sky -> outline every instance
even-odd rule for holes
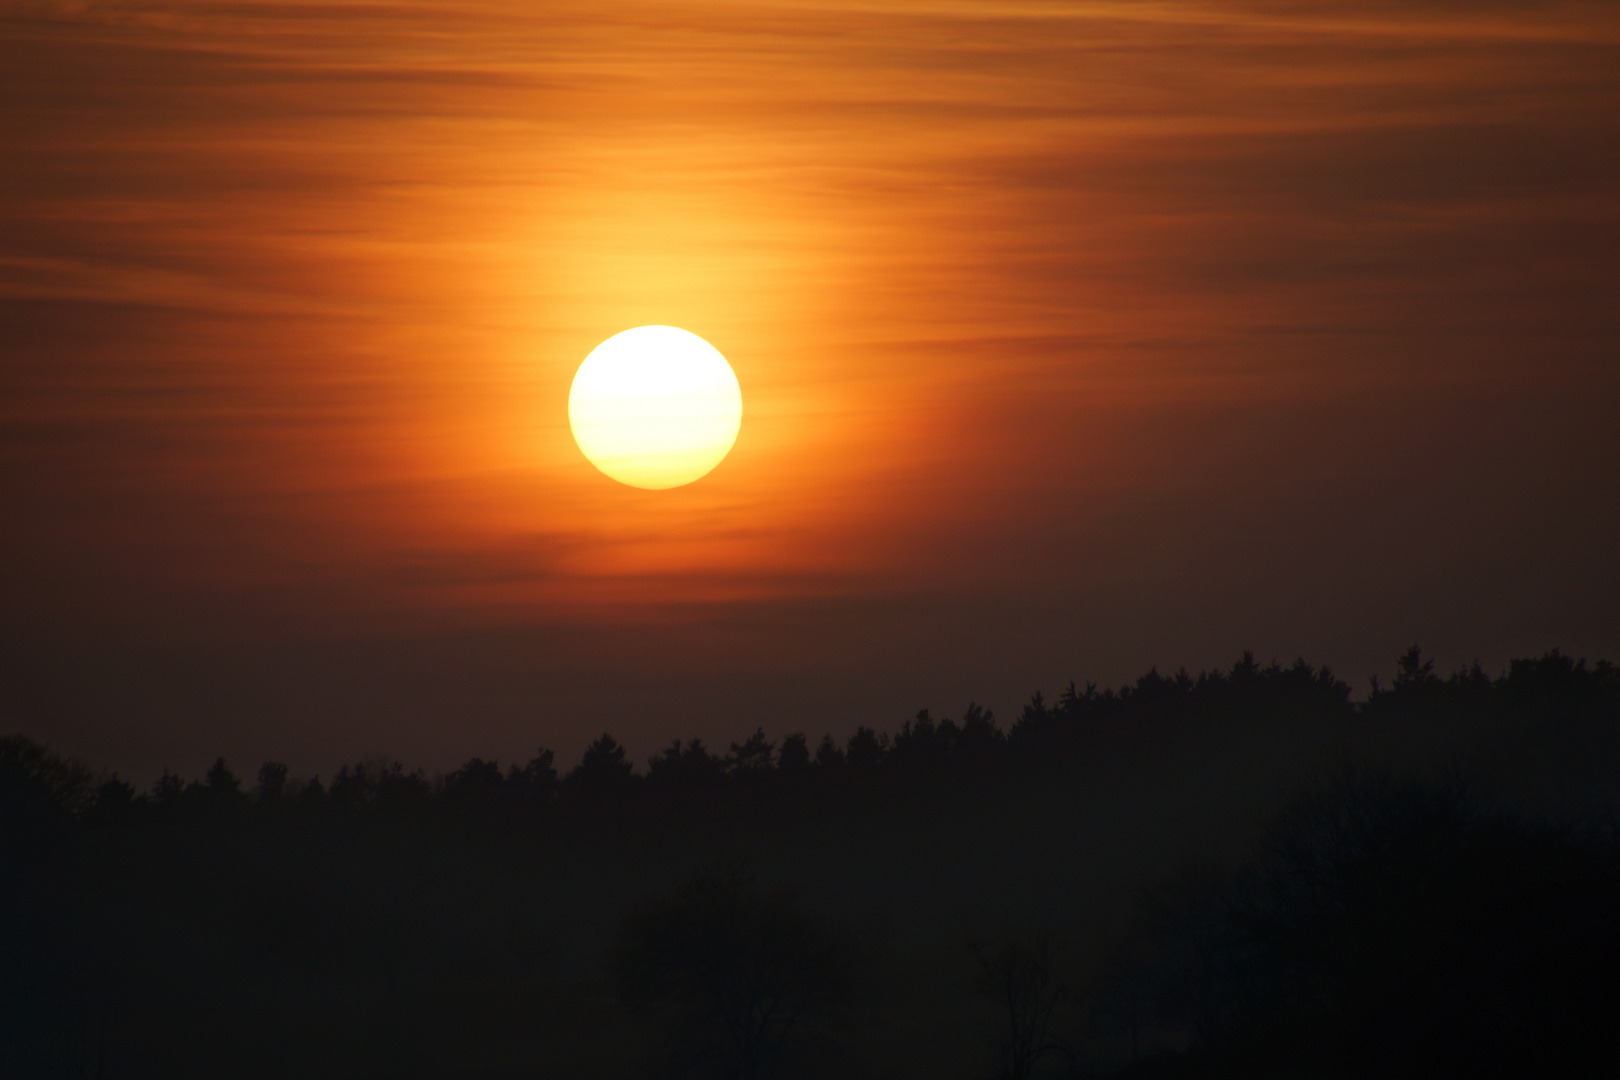
[[[272,758],[310,774],[379,753],[434,770],[553,747],[565,765],[605,729],[643,758],[674,738],[891,728],[921,707],[954,716],[972,699],[1009,719],[1032,692],[1258,657],[1329,664],[1360,691],[1414,641],[1449,667],[1546,651],[1620,659],[1620,4],[1350,0],[689,2],[45,2],[0,0],[0,726],[141,779],[226,757],[243,773]],[[697,332],[727,356],[743,388],[744,422],[731,456],[700,482],[667,492],[617,485],[583,459],[567,428],[567,388],[586,353],[615,332],[650,323]]]

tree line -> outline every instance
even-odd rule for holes
[[[790,732],[773,742],[762,728],[720,753],[699,738],[675,739],[637,769],[623,745],[608,732],[591,742],[574,768],[561,772],[553,750],[542,748],[527,762],[508,765],[476,757],[438,779],[383,757],[342,765],[329,779],[292,783],[287,765],[266,761],[248,785],[220,758],[197,780],[166,772],[145,792],[115,774],[100,774],[19,734],[0,739],[0,784],[9,799],[45,803],[74,818],[98,819],[134,812],[287,804],[338,812],[532,813],[557,809],[590,813],[648,805],[702,803],[816,786],[867,786],[969,776],[1045,760],[1081,744],[1090,732],[1149,719],[1204,724],[1240,718],[1364,718],[1370,722],[1509,715],[1549,721],[1612,717],[1620,707],[1620,670],[1607,660],[1591,664],[1555,650],[1536,658],[1516,659],[1494,678],[1476,664],[1441,677],[1415,645],[1402,655],[1387,686],[1374,677],[1368,698],[1353,702],[1351,688],[1326,666],[1259,664],[1248,652],[1228,669],[1163,676],[1156,668],[1118,689],[1071,683],[1053,702],[1037,692],[1005,730],[991,711],[970,703],[958,721],[922,710],[890,733],[861,726],[842,743],[825,734],[813,749],[805,733]]]
[[[977,1016],[979,1059],[959,1074],[1014,1080],[1115,1071],[1138,1077],[1467,1076],[1579,1075],[1588,1060],[1619,1064],[1620,852],[1612,816],[1553,823],[1499,804],[1465,779],[1320,770],[1262,824],[1244,862],[1195,862],[1146,878],[1088,861],[1051,811],[1075,803],[1086,764],[1131,730],[1223,732],[1261,718],[1267,739],[1295,724],[1406,730],[1429,725],[1620,733],[1620,669],[1551,652],[1487,675],[1477,664],[1443,675],[1413,646],[1362,701],[1327,668],[1240,660],[1216,672],[1147,674],[1117,689],[1070,685],[1052,701],[1035,694],[1008,726],[976,704],[952,719],[922,711],[887,733],[862,727],[843,740],[756,732],[722,750],[679,738],[638,764],[606,733],[564,772],[549,749],[509,765],[477,758],[438,778],[383,757],[344,765],[326,779],[298,780],[274,761],[244,781],[221,759],[195,780],[166,773],[144,791],[18,735],[0,738],[0,1074],[23,1076],[184,1076],[191,1043],[217,1028],[248,1042],[319,1013],[350,1017],[322,1052],[378,1054],[391,1044],[363,1028],[365,1001],[402,1014],[467,1007],[433,1037],[450,1046],[495,1003],[530,1025],[583,983],[612,1004],[595,1011],[610,1041],[642,1048],[607,1072],[738,1080],[860,1074],[894,1035],[869,1018],[904,1015],[908,996],[927,991],[942,1017],[931,1038],[957,1034],[952,1016]],[[1077,951],[1089,915],[1078,910],[1033,925],[1000,916],[959,935],[856,915],[886,902],[885,861],[918,849],[920,870],[945,883],[1008,864],[982,855],[1015,844],[1027,859],[1083,865],[1136,897],[1128,925],[1111,928],[1103,953]],[[535,1059],[571,1075],[592,1055],[585,1029],[535,1051]],[[1117,837],[1132,834],[1118,803],[1102,800],[1070,812]],[[1187,779],[1150,739],[1143,781],[1166,790]],[[539,963],[548,933],[581,946],[583,967]],[[962,974],[958,984],[920,988],[899,969],[919,962]],[[322,1074],[439,1075],[334,1060]],[[1049,881],[1037,873],[1006,879],[1003,900]],[[791,886],[821,884],[816,903]]]

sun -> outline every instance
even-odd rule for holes
[[[630,486],[658,490],[686,485],[711,472],[727,455],[738,437],[743,404],[738,379],[724,356],[701,337],[675,327],[653,325],[626,330],[602,342],[584,360],[574,378],[569,399],[569,419],[576,442],[587,459],[608,477]]]

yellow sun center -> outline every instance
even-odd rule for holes
[[[649,489],[666,489],[690,483],[710,472],[730,451],[740,428],[742,404],[739,382],[725,358],[701,337],[671,326],[644,326],[618,333],[597,346],[584,360],[574,378],[569,401],[569,419],[575,439],[587,459],[606,475],[628,485]]]

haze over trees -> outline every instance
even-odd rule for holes
[[[1620,1065],[1613,1015],[1620,1004],[1620,854],[1611,810],[1620,791],[1620,670],[1550,652],[1491,675],[1476,667],[1440,675],[1415,647],[1362,702],[1326,668],[1240,661],[1222,672],[1147,674],[1122,688],[1070,685],[1050,701],[1037,693],[1007,725],[977,705],[950,719],[922,711],[888,732],[860,728],[845,740],[760,730],[723,750],[677,738],[639,763],[608,733],[565,771],[548,749],[509,764],[475,758],[440,778],[386,758],[347,763],[326,778],[298,778],[274,761],[242,774],[221,758],[197,779],[166,774],[141,788],[16,735],[0,739],[0,1071],[8,1076],[501,1075],[783,1077],[838,1075],[1023,1078],[1100,1072],[1186,1076],[1567,1076],[1591,1060]]]

